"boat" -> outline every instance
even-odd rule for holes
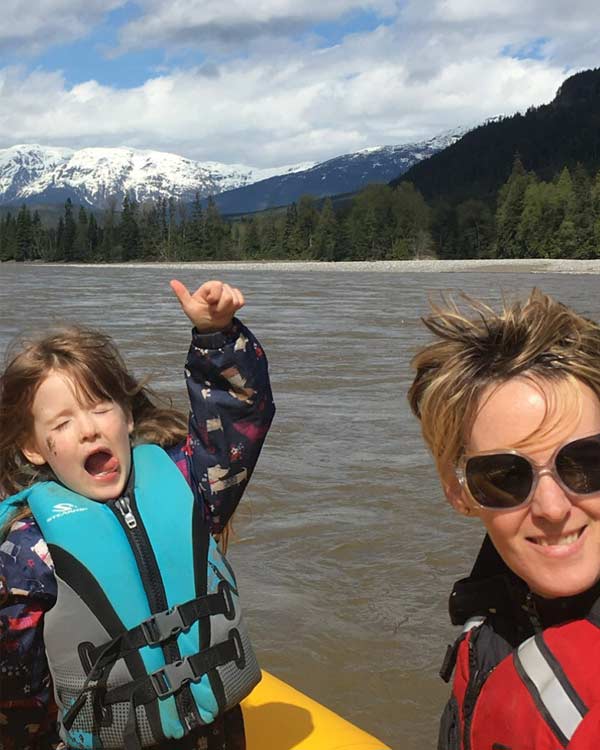
[[[390,750],[389,746],[354,725],[324,706],[268,672],[263,671],[261,681],[241,704],[244,720],[247,750]]]

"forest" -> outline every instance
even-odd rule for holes
[[[41,220],[39,212],[24,205],[0,218],[0,260],[62,262],[179,261],[228,260],[321,260],[325,261],[433,258],[600,258],[600,172],[590,175],[580,163],[571,169],[564,167],[547,181],[526,170],[517,156],[509,176],[492,201],[469,198],[455,205],[442,200],[427,202],[409,181],[394,186],[372,184],[350,199],[333,203],[330,198],[319,202],[307,195],[286,208],[237,217],[221,217],[213,199],[204,204],[198,197],[192,205],[166,200],[151,204],[139,204],[127,196],[118,210],[115,204],[100,215],[67,201],[56,223]]]

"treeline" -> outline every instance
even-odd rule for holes
[[[43,227],[38,213],[23,205],[15,217],[8,212],[0,221],[0,260],[33,260],[77,262],[107,262],[141,260],[178,261],[269,259],[358,260],[364,259],[409,258],[430,250],[430,211],[420,194],[409,183],[395,190],[383,185],[371,185],[338,211],[334,209],[331,199],[319,204],[308,195],[286,209],[230,220],[221,217],[214,201],[210,198],[204,207],[198,196],[191,206],[169,200],[141,205],[126,196],[120,213],[113,207],[106,212],[102,223],[83,207],[74,208],[69,198],[55,227]]]
[[[44,226],[38,213],[23,205],[16,215],[6,214],[0,221],[0,260],[27,260],[97,262],[144,260],[171,261],[291,259],[316,260],[375,260],[431,257],[448,258],[600,258],[600,172],[592,178],[580,164],[571,171],[565,166],[551,181],[541,180],[516,158],[509,178],[501,188],[494,204],[471,198],[457,205],[438,201],[429,206],[411,183],[400,183],[395,189],[385,185],[370,185],[352,199],[335,205],[329,199],[319,203],[307,195],[287,208],[224,220],[211,198],[204,206],[198,198],[191,206],[167,200],[143,206],[126,197],[119,213],[113,205],[99,221],[94,214],[67,201],[56,226]]]
[[[439,203],[433,208],[431,229],[437,254],[443,258],[600,258],[600,171],[592,178],[580,164],[571,171],[565,166],[551,181],[540,180],[533,172],[525,170],[519,157],[514,160],[511,174],[498,193],[494,209],[483,201],[470,199],[453,207],[445,203]]]

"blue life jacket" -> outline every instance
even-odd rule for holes
[[[69,748],[135,750],[182,737],[239,703],[260,680],[260,671],[242,623],[235,575],[209,532],[204,512],[178,468],[159,446],[144,445],[134,448],[132,475],[122,497],[103,503],[83,497],[54,482],[37,483],[0,504],[0,523],[15,507],[27,503],[40,528],[54,562],[58,588],[57,604],[45,614],[44,640],[61,722],[61,737]]]

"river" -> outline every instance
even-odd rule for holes
[[[427,312],[427,296],[462,290],[496,304],[503,295],[522,295],[536,285],[593,318],[600,315],[599,279],[594,275],[489,271],[423,273],[383,270],[291,270],[281,266],[210,269],[200,267],[78,267],[4,264],[0,266],[0,350],[17,332],[63,321],[77,321],[101,327],[115,337],[134,373],[152,376],[152,384],[185,407],[182,370],[190,328],[167,284],[173,276],[194,287],[207,278],[221,278],[243,289],[248,303],[240,315],[258,336],[267,351],[278,412],[253,478],[235,520],[236,540],[229,555],[238,576],[247,619],[261,665],[399,750],[419,750],[436,747],[437,721],[449,688],[436,676],[447,645],[456,635],[447,618],[447,598],[453,581],[467,573],[483,534],[476,520],[460,518],[445,504],[431,462],[406,402],[412,354],[428,338],[419,318]]]

